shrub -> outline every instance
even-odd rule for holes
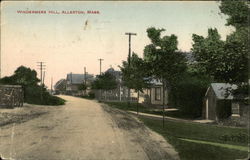
[[[61,98],[54,96],[50,95],[46,90],[45,87],[44,89],[43,87],[41,92],[41,87],[36,85],[32,85],[34,86],[29,86],[25,87],[24,92],[24,102],[26,102],[32,104],[49,105],[61,105],[65,104],[65,100],[64,100]],[[41,95],[42,96],[42,100],[41,97]],[[42,91],[42,95],[41,94]]]
[[[202,113],[203,99],[204,97],[209,84],[209,81],[203,78],[197,77],[192,77],[188,76],[190,77],[186,77],[181,81],[176,84],[175,88],[172,89],[169,96],[170,105],[171,105],[180,109],[180,110],[184,115],[188,115],[189,117],[196,118],[201,117]]]
[[[88,96],[90,96],[88,97],[94,99],[95,97],[95,93],[93,92],[89,92]]]

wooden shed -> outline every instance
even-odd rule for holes
[[[229,92],[226,91],[231,88],[236,90],[237,86],[235,85],[233,85],[225,83],[212,83],[208,89],[205,95],[203,110],[203,117],[204,119],[215,120],[219,120],[221,116],[223,117],[231,116],[229,115],[219,115],[224,111],[220,112],[220,110],[228,110],[224,112],[225,114],[230,112],[231,114],[232,107],[231,109],[231,104],[233,99],[233,95]]]

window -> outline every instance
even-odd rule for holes
[[[161,88],[160,87],[156,87],[155,90],[155,100],[160,101],[161,99]]]

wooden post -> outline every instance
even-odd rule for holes
[[[137,96],[137,114],[138,116],[138,111],[139,99],[139,92],[141,91],[138,91]]]
[[[162,122],[163,124],[163,129],[165,125],[165,81],[163,80],[162,84],[163,82],[163,108],[162,106],[163,110],[163,114],[162,112],[163,116],[163,120]]]

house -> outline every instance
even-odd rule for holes
[[[147,105],[159,106],[163,105],[163,86],[162,82],[161,82],[158,80],[154,79],[150,81],[150,88],[146,89],[144,89],[144,92],[143,97],[141,102]],[[166,90],[165,91],[165,103],[167,106],[168,102],[168,94]]]
[[[94,80],[94,75],[90,74],[77,74],[69,73],[68,75],[67,73],[66,82],[66,94],[77,96],[83,95],[84,93],[79,89],[80,85],[86,83],[87,86],[91,86],[90,85]]]
[[[54,86],[55,94],[65,94],[66,92],[66,85],[67,83],[66,79],[60,79],[59,82],[58,80]]]
[[[236,89],[237,87],[236,85],[232,85],[227,83],[212,83],[208,89],[205,95],[205,100],[202,112],[203,118],[213,120],[219,120],[221,116],[226,118],[227,117],[231,115],[232,111],[232,106],[231,108],[232,101],[234,98],[231,92],[229,92],[229,89]],[[220,113],[220,110],[224,110],[223,113]],[[224,112],[224,115],[220,115],[223,114]]]
[[[19,107],[23,106],[24,96],[24,95],[23,91],[22,86],[18,85],[0,85],[0,108],[10,108]]]

